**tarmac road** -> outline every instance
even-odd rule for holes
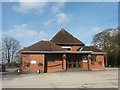
[[[2,87],[5,88],[118,88],[118,68],[108,68],[104,71],[76,71],[62,72],[50,73],[38,74],[34,73],[28,74],[23,74],[19,75],[15,73],[4,75],[3,74],[2,83]]]

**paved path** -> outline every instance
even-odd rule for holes
[[[19,87],[26,88],[118,88],[118,69],[116,68],[109,68],[111,69],[107,69],[104,71],[77,71],[61,72],[53,73],[37,74],[26,74],[16,75],[12,75],[6,76],[5,79],[3,75],[3,78],[2,83],[2,87],[7,88],[21,88]]]

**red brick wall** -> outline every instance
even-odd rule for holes
[[[44,54],[22,54],[22,70],[25,71],[37,71],[39,69],[40,70],[44,70],[44,65],[43,67],[44,64]],[[35,60],[36,60],[36,64],[31,64],[31,61]],[[30,63],[30,66],[26,66],[25,63],[26,62]],[[42,66],[38,66],[38,62],[39,63],[43,64]]]
[[[43,70],[44,72],[44,65],[45,65],[44,63],[45,55],[43,54],[22,54],[22,70],[25,71],[32,71]],[[47,65],[45,67],[47,67],[47,72],[54,72],[64,70],[66,70],[66,60],[65,56],[67,55],[59,54],[50,54],[53,55],[55,60],[53,61],[47,61]],[[93,65],[91,60],[87,61],[89,62],[83,62],[82,60],[81,64],[81,68],[84,70],[103,70],[105,69],[104,62],[104,55],[97,55],[96,62],[93,63]],[[31,65],[27,67],[25,64],[25,61],[31,63],[32,60],[36,60],[36,64],[29,64]],[[44,64],[41,66],[38,66],[38,63]],[[102,62],[100,65],[99,62]]]
[[[63,70],[63,54],[50,54],[54,56],[55,60],[56,61],[47,61],[47,72],[54,72]]]
[[[88,62],[83,62],[82,60],[82,66],[81,66],[83,70],[104,70],[105,69],[104,62],[104,55],[97,55],[96,60],[97,61],[93,63],[89,58]],[[101,62],[100,64],[98,63]]]
[[[82,60],[81,68],[84,70],[88,70],[88,62],[83,62]]]
[[[75,51],[83,46],[71,46],[71,51]]]
[[[45,64],[44,63],[44,59],[45,55],[43,54],[22,54],[22,70],[25,71],[35,71],[40,70],[44,71],[44,67]],[[50,54],[53,55],[55,58],[54,57],[55,61],[47,61],[47,66],[46,65],[45,67],[47,67],[47,73],[48,72],[53,72],[63,70],[63,54]],[[26,62],[31,63],[32,60],[36,60],[36,64],[30,64],[30,66],[26,66],[25,63]],[[42,66],[38,66],[38,63],[42,63],[43,65]]]
[[[89,59],[89,69],[92,70],[104,70],[105,69],[104,62],[104,55],[97,55],[96,60],[96,62],[92,63],[91,59],[90,61]],[[100,62],[102,63],[99,63]]]

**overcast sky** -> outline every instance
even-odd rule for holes
[[[63,28],[77,38],[83,42],[87,45],[90,45],[93,35],[102,31],[106,29],[113,28],[117,28],[118,24],[118,3],[116,2],[107,3],[103,2],[102,3],[94,2],[88,2],[90,3],[84,2],[86,3],[80,2],[63,2],[59,3],[57,2],[55,3],[49,2],[41,3],[43,2],[32,3],[26,2],[28,3],[22,2],[3,2],[2,5],[2,31],[3,37],[8,36],[13,37],[20,41],[20,42],[23,47],[28,46],[32,44],[41,40],[49,40],[62,28]]]

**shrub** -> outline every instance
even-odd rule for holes
[[[101,65],[102,63],[102,61],[99,61],[98,64]]]
[[[38,66],[42,66],[43,64],[42,63],[38,63]]]
[[[94,65],[95,61],[92,61],[91,64]]]
[[[25,63],[24,61],[25,66],[29,67],[30,65],[30,63],[25,61]]]

